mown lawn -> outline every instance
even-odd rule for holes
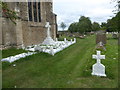
[[[16,86],[18,88],[114,88],[118,87],[118,49],[117,40],[115,39],[111,39],[107,40],[107,44],[106,47],[107,51],[101,51],[103,52],[101,53],[106,55],[106,59],[104,60],[102,60],[102,62],[106,67],[106,71],[107,77],[101,77],[91,76],[92,66],[96,61],[97,60],[92,59],[92,54],[96,54],[95,45],[96,47],[95,40],[95,36],[90,36],[84,39],[78,39],[77,37],[77,43],[56,54],[53,56],[44,53],[40,53],[21,59],[13,63],[8,65],[4,65],[7,63],[3,63],[3,75],[2,73],[3,81],[3,88],[11,88]],[[14,63],[16,64],[16,67],[12,67]],[[112,59],[115,58],[117,59]]]
[[[7,57],[16,55],[21,53],[28,52],[22,49],[10,48],[9,49],[3,50],[2,53],[2,58],[6,58]]]

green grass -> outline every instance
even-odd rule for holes
[[[26,52],[29,52],[22,49],[10,48],[5,50],[0,51],[1,53],[1,58],[6,58],[10,56],[12,56]],[[2,64],[2,68],[6,68],[10,65],[12,65],[8,62],[3,62]]]
[[[3,50],[2,53],[2,58],[6,58],[7,57],[16,55],[21,53],[28,52],[22,49],[10,48],[9,49]]]
[[[81,39],[77,38],[77,43],[56,54],[54,55],[56,56],[52,56],[48,54],[43,53],[39,53],[34,55],[23,58],[13,63],[17,64],[16,65],[16,67],[13,67],[12,64],[7,65],[9,66],[3,67],[3,88],[11,88],[15,86],[18,88],[115,88],[119,85],[117,85],[118,81],[118,55],[115,53],[119,53],[118,52],[117,40],[113,39],[109,39],[106,46],[107,51],[104,51],[101,53],[106,55],[106,59],[104,60],[102,60],[102,62],[106,67],[106,72],[107,76],[106,78],[102,77],[100,77],[92,76],[91,73],[92,65],[97,61],[94,59],[92,59],[92,54],[96,54],[95,47],[96,46],[95,41],[95,36],[91,36],[84,39]],[[115,58],[116,58],[116,60],[112,59]]]

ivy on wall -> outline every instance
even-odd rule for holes
[[[15,20],[18,19],[17,13],[14,11],[9,9],[7,3],[5,2],[0,1],[0,7],[2,10],[2,16],[9,19],[15,24],[16,24]]]

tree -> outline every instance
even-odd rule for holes
[[[99,23],[95,22],[93,22],[92,26],[92,30],[95,31],[99,30],[100,28],[100,27]]]
[[[118,10],[114,10],[114,14],[116,14],[114,18],[113,16],[112,19],[108,19],[106,25],[105,26],[107,30],[107,31],[111,32],[115,32],[119,30],[120,30],[120,1],[118,0],[113,1],[116,2],[116,6],[114,6],[118,8]],[[116,11],[117,11],[117,12],[116,13]]]
[[[63,21],[60,25],[60,27],[64,30],[66,27],[66,25]]]
[[[71,33],[79,31],[78,30],[77,24],[78,26],[78,24],[79,23],[75,22],[71,24],[68,29]]]
[[[100,25],[102,30],[106,30],[107,29],[106,26],[107,28],[107,23],[106,22],[102,22],[101,25]]]
[[[120,21],[120,12],[118,12],[116,16],[111,19],[108,19],[107,22],[107,26],[106,26],[108,30],[109,28],[109,31],[114,32],[118,31],[119,29],[119,25],[118,24],[120,23],[119,19]]]
[[[79,20],[79,24],[78,22],[79,25],[77,25],[81,28],[79,29],[80,31],[79,32],[83,33],[84,32],[88,32],[92,31],[92,24],[90,19],[88,18],[90,17],[81,16]]]
[[[92,31],[92,24],[90,19],[88,18],[90,17],[81,16],[79,20],[79,22],[75,22],[70,25],[68,29],[70,32],[78,32],[82,34],[88,32]]]

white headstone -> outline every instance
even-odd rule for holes
[[[66,38],[64,38],[64,42],[66,42]]]
[[[71,38],[71,42],[72,44],[72,40]]]
[[[56,38],[56,43],[58,40],[58,38]]]
[[[76,43],[76,38],[74,38],[74,42]]]
[[[105,59],[105,55],[101,55],[101,51],[97,51],[97,55],[93,55],[92,57],[93,59],[97,59],[97,63],[93,65],[92,70],[92,75],[102,76],[106,76],[105,71],[105,67],[102,63],[101,65],[101,59]]]
[[[106,32],[106,34],[109,34],[109,32]]]

